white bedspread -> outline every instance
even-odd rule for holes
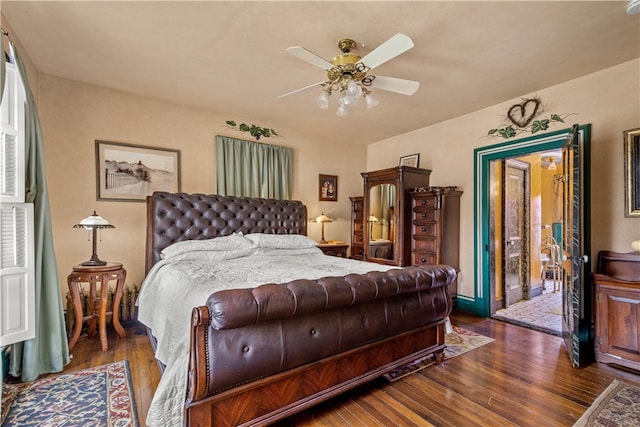
[[[138,319],[150,328],[157,341],[156,357],[165,364],[166,368],[155,393],[146,420],[148,426],[181,426],[186,392],[190,317],[192,309],[197,306],[205,305],[209,295],[217,290],[254,287],[268,283],[283,283],[298,279],[315,279],[328,276],[341,276],[346,274],[389,270],[389,266],[323,255],[318,248],[284,249],[255,248],[248,255],[237,258],[213,261],[181,261],[163,260],[154,266],[145,280],[138,299]]]

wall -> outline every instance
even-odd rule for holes
[[[123,262],[128,272],[127,283],[140,283],[144,276],[145,204],[140,202],[96,201],[95,139],[182,150],[182,192],[216,193],[215,154],[215,135],[221,134],[243,139],[251,139],[248,134],[229,129],[223,123],[228,119],[252,121],[257,119],[236,117],[231,113],[220,114],[159,101],[101,87],[42,74],[40,78],[40,100],[38,105],[45,142],[46,165],[50,196],[55,245],[61,287],[66,295],[66,276],[74,265],[88,259],[92,253],[86,232],[71,227],[95,210],[117,228],[99,233],[98,254],[101,259]],[[260,141],[294,148],[294,179],[293,198],[301,200],[307,205],[309,218],[314,218],[323,211],[335,220],[325,227],[325,238],[350,241],[350,195],[362,195],[362,179],[359,174],[365,167],[365,146],[339,146],[332,142],[316,140],[278,128],[277,124],[268,124],[287,136]],[[318,202],[318,174],[338,175],[338,202]],[[316,240],[320,240],[320,224],[309,223],[308,234]]]
[[[640,239],[640,219],[624,217],[623,153],[622,131],[640,127],[640,58],[549,88],[540,90],[535,94],[523,94],[522,98],[538,95],[545,107],[543,114],[577,113],[568,118],[565,126],[552,125],[550,131],[568,128],[572,123],[592,124],[591,149],[591,194],[592,200],[591,223],[592,236],[591,241],[592,257],[596,256],[598,251],[606,249],[624,252],[631,251],[631,241]],[[461,201],[461,271],[458,288],[462,295],[474,297],[474,202],[473,191],[474,149],[506,141],[501,138],[486,136],[489,129],[501,126],[501,119],[511,105],[522,102],[519,98],[370,145],[367,151],[367,170],[373,170],[396,166],[398,156],[420,152],[420,167],[432,169],[431,185],[456,185],[464,191]],[[428,90],[427,84],[420,90]]]

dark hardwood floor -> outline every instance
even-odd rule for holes
[[[572,426],[597,397],[615,378],[640,384],[639,374],[596,363],[581,369],[572,368],[560,338],[491,319],[478,318],[462,312],[456,312],[451,316],[454,325],[494,338],[494,342],[411,375],[393,383],[380,379],[317,406],[281,422],[281,426],[532,426]],[[83,334],[74,349],[72,362],[65,368],[66,372],[126,359],[130,362],[131,373],[138,413],[142,426],[154,391],[159,381],[159,373],[144,330],[135,324],[128,324],[126,339],[119,339],[113,330],[109,329],[109,351],[102,354],[98,340],[88,340]]]

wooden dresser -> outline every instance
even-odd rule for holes
[[[431,170],[405,166],[396,167],[361,173],[364,181],[364,215],[363,252],[365,261],[398,266],[411,266],[410,227],[408,226],[410,219],[410,206],[408,196],[408,190],[417,187],[428,187]]]
[[[411,241],[412,265],[433,264],[446,264],[453,267],[459,272],[460,211],[460,197],[463,193],[455,187],[427,187],[423,188],[417,188],[409,192],[411,207]],[[457,293],[457,279],[450,286],[451,297],[455,300]]]
[[[355,197],[349,197],[352,205],[351,214],[351,228],[352,232],[351,239],[351,253],[350,258],[361,260],[364,260],[364,196],[359,196]]]
[[[640,252],[620,253],[609,251],[601,251],[598,256],[597,270],[593,275],[593,282],[595,289],[595,355],[598,362],[614,364],[640,371]]]

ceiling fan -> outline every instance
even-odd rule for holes
[[[354,40],[347,38],[338,40],[338,46],[342,53],[328,61],[300,46],[287,47],[287,52],[313,65],[326,70],[327,74],[327,79],[299,89],[277,96],[281,98],[319,86],[323,86],[323,91],[316,101],[321,109],[327,109],[330,95],[334,92],[340,92],[338,115],[346,115],[351,107],[363,96],[369,108],[377,105],[378,101],[372,97],[370,88],[375,88],[411,96],[418,90],[420,83],[415,81],[383,76],[376,76],[369,74],[371,70],[405,52],[414,46],[413,41],[406,34],[398,33],[362,58],[351,52],[357,46]]]

